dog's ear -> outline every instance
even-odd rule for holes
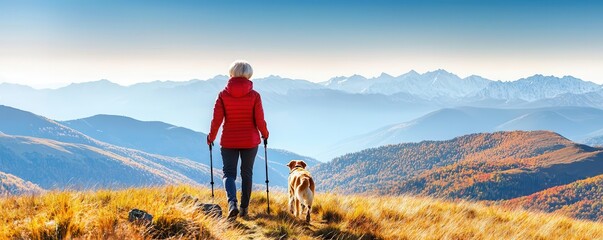
[[[307,165],[303,160],[300,160],[299,162],[303,167],[305,169]]]
[[[295,160],[291,160],[287,165],[290,169],[293,169],[294,165],[295,167],[296,161]]]

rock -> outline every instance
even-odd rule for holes
[[[206,215],[219,218],[222,217],[222,211],[221,207],[217,204],[213,204],[203,203],[197,198],[193,196],[186,194],[181,197],[180,202],[183,202],[191,204],[198,210],[202,211]]]
[[[139,224],[143,224],[147,225],[152,223],[153,217],[152,215],[142,210],[137,209],[133,209],[129,212],[128,217],[129,222],[133,222]]]
[[[210,216],[219,218],[222,217],[222,211],[221,207],[217,204],[207,204],[199,203],[197,206],[201,208],[205,214]]]

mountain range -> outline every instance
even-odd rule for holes
[[[328,159],[348,153],[358,151],[363,149],[406,142],[416,142],[426,140],[444,140],[472,133],[490,133],[500,131],[527,130],[547,130],[556,132],[572,140],[592,145],[596,145],[603,136],[603,110],[595,108],[581,107],[557,107],[514,109],[507,109],[463,107],[446,108],[435,111],[410,121],[386,126],[371,132],[349,138],[334,145],[329,146],[318,156]]]
[[[198,184],[209,184],[209,153],[205,140],[205,134],[159,122],[146,122],[122,116],[99,115],[83,119],[59,122],[15,108],[0,106],[0,165],[0,171],[28,181],[43,189],[66,188],[84,189],[89,188],[122,187],[173,184],[177,183]],[[270,178],[272,187],[286,187],[287,176],[283,176],[282,172],[287,172],[286,163],[293,159],[303,159],[311,166],[318,164],[316,160],[282,150],[268,148]],[[263,154],[258,154],[254,167],[254,183],[265,184],[265,170]],[[215,182],[220,186],[221,167],[222,163],[219,150],[215,148],[214,153]]]
[[[477,76],[471,76],[463,79],[442,69],[420,74],[413,70],[405,74],[395,77],[384,73],[375,78],[368,79],[362,76],[356,75],[348,77],[336,77],[322,83],[326,87],[353,93],[376,93],[388,95],[399,93],[405,93],[412,94],[427,99],[431,99],[439,97],[460,98],[474,95],[486,88],[491,81]]]
[[[425,99],[444,98],[454,99],[467,98],[503,99],[507,100],[516,99],[530,101],[551,98],[564,94],[580,94],[601,91],[603,86],[591,82],[587,82],[570,76],[560,78],[552,76],[535,75],[509,82],[489,80],[479,76],[473,75],[465,78],[461,78],[454,74],[441,69],[420,74],[414,70],[396,77],[384,73],[375,78],[368,79],[362,76],[356,75],[348,77],[337,77],[321,83],[328,88],[340,90],[352,93],[375,93],[389,95],[400,93],[411,94]]]
[[[536,75],[510,82],[494,81],[477,76],[461,78],[444,70],[437,70],[420,74],[414,71],[398,76],[383,74],[377,77],[368,79],[362,76],[338,77],[319,83],[276,76],[254,79],[254,88],[261,93],[274,147],[302,153],[326,161],[331,159],[320,156],[326,147],[342,141],[389,125],[412,120],[439,109],[466,106],[489,108],[539,108],[559,106],[574,106],[603,108],[603,86],[568,76],[560,77]],[[193,80],[184,82],[160,81],[123,86],[104,80],[93,82],[79,83],[56,89],[35,89],[26,86],[0,83],[0,103],[63,121],[84,118],[99,114],[129,116],[136,119],[167,122],[200,132],[207,132],[213,107],[217,94],[226,84],[227,77],[222,75],[206,80]]]

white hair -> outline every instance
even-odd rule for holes
[[[243,60],[237,60],[232,63],[229,70],[230,76],[231,77],[243,77],[249,79],[250,79],[253,74],[253,70],[250,64],[247,62]]]

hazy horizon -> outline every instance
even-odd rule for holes
[[[126,3],[109,1],[0,1],[0,36],[0,81],[43,87],[55,87],[74,82],[86,82],[104,79],[123,85],[160,80],[186,81],[192,79],[206,79],[227,72],[228,65],[235,59],[246,59],[255,67],[255,78],[275,75],[318,82],[337,76],[361,75],[371,78],[383,72],[396,76],[413,69],[420,72],[444,69],[463,77],[475,74],[489,79],[507,81],[537,74],[561,76],[568,75],[592,82],[603,83],[603,30],[602,4],[594,1],[415,1],[331,1],[327,2],[309,1],[292,3],[231,1],[227,2],[198,2],[130,1]]]
[[[132,83],[122,83],[103,78],[94,80],[73,82],[58,83],[50,85],[41,85],[12,82],[6,82],[0,81],[0,84],[6,83],[7,84],[13,84],[31,87],[38,90],[47,89],[57,89],[66,87],[72,84],[85,83],[103,81],[108,81],[115,84],[126,87],[132,86],[138,84],[142,84],[156,82],[176,82],[183,83],[191,81],[206,81],[221,76],[228,76],[225,74],[219,74],[211,77],[202,79],[196,78],[185,80],[178,80],[162,79],[143,81]],[[403,75],[412,71],[414,71],[420,74],[424,74],[430,72],[434,72],[439,70],[443,70],[458,76],[459,78],[464,79],[470,76],[478,76],[483,77],[483,76],[472,74],[466,76],[462,76],[444,69],[437,69],[421,72],[420,72],[413,69],[398,75],[390,74],[386,72],[382,72],[374,76],[367,76],[359,74],[354,74],[342,76],[334,76],[326,80],[314,81],[311,79],[303,79],[271,74],[264,76],[252,77],[252,81],[256,79],[262,79],[272,77],[278,77],[286,79],[300,80],[304,80],[316,83],[324,82],[337,77],[350,77],[355,75],[359,75],[368,79],[376,78],[383,74],[387,74],[396,77]],[[533,73],[533,74],[521,77],[516,79],[506,80],[493,79],[485,78],[489,80],[496,81],[510,82],[539,75],[561,78],[566,77],[573,77],[585,81],[603,85],[603,83],[599,83],[585,79],[570,75],[564,75],[560,76],[552,75],[547,75],[539,73]]]

